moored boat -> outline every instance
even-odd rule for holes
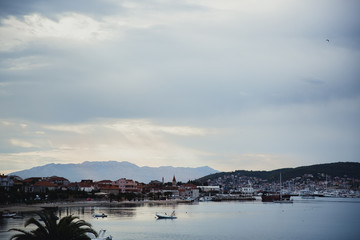
[[[282,191],[282,187],[281,176],[281,172],[280,174],[280,187],[279,200],[275,200],[274,202],[277,203],[293,203],[293,200],[289,198],[283,196]]]
[[[4,218],[11,218],[17,215],[15,214],[17,213],[5,212],[7,213],[3,213],[2,216]]]
[[[156,213],[156,217],[159,219],[176,219],[177,217],[175,215],[175,211],[174,211],[169,215],[167,215],[167,213],[162,214]]]
[[[98,217],[102,218],[107,217],[107,215],[103,213],[99,214],[98,212],[98,214],[94,214],[93,217],[96,218],[100,218]]]
[[[285,200],[290,200],[291,195],[287,194],[285,194],[280,196],[280,193],[276,193],[264,192],[261,197],[262,198],[262,202],[270,202],[279,201],[281,198]]]
[[[269,192],[264,192],[261,197],[262,197],[262,202],[269,202],[286,203],[290,203],[294,202],[290,199],[291,195],[289,194],[282,194],[282,188],[281,177],[281,173],[280,176],[280,189],[279,193]]]

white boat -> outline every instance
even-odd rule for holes
[[[11,218],[17,215],[15,214],[17,213],[13,213],[7,212],[8,213],[3,213],[2,216],[4,218]]]
[[[112,236],[111,235],[106,237],[104,237],[106,230],[102,230],[104,229],[100,230],[97,238],[90,238],[93,240],[112,240]]]
[[[96,218],[103,218],[108,216],[103,213],[99,214],[99,213],[96,214],[94,214],[93,217]]]
[[[207,196],[204,196],[199,198],[200,203],[201,202],[212,201],[212,199],[211,195]]]
[[[156,213],[156,217],[159,219],[176,219],[177,217],[175,215],[175,211],[174,211],[169,215],[167,215],[167,213],[162,214]]]

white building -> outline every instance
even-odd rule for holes
[[[242,186],[241,191],[244,195],[252,195],[254,193],[254,189],[251,187],[243,187]]]
[[[4,175],[0,175],[0,187],[2,187],[6,189],[7,190],[9,190],[14,184],[13,178],[9,177],[11,176]]]
[[[119,187],[122,193],[129,192],[138,192],[137,183],[131,179],[122,178],[113,182],[114,185]]]
[[[198,187],[201,191],[206,192],[220,192],[220,186],[197,186],[197,189]]]

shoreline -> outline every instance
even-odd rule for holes
[[[125,201],[119,202],[115,201],[111,202],[107,201],[85,201],[63,202],[44,203],[28,204],[18,204],[0,205],[0,213],[3,212],[38,212],[46,209],[47,208],[55,208],[78,207],[98,207],[103,206],[118,207],[132,205],[153,204],[160,205],[185,203],[189,203],[192,201],[182,200],[151,200],[149,201]]]

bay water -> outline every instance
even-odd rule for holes
[[[294,240],[311,239],[323,240],[342,239],[354,240],[360,239],[360,199],[323,198],[309,199],[302,199],[295,196],[293,204],[265,203],[258,200],[249,202],[202,202],[190,204],[170,204],[166,205],[153,203],[135,204],[129,204],[119,207],[78,207],[60,208],[56,214],[61,217],[71,214],[91,223],[94,229],[98,231],[102,229],[106,230],[105,236],[111,235],[114,240],[160,240],[171,239],[186,240],[190,239],[209,240],[217,240],[224,239],[233,240],[244,239],[255,240],[290,239]],[[11,228],[24,228],[24,224],[27,218],[37,215],[28,213],[24,219],[0,219],[0,240],[8,240],[15,232],[7,232]],[[176,214],[177,219],[155,219],[155,212],[170,214],[173,210]],[[104,218],[93,218],[94,213],[103,213],[108,216]]]

